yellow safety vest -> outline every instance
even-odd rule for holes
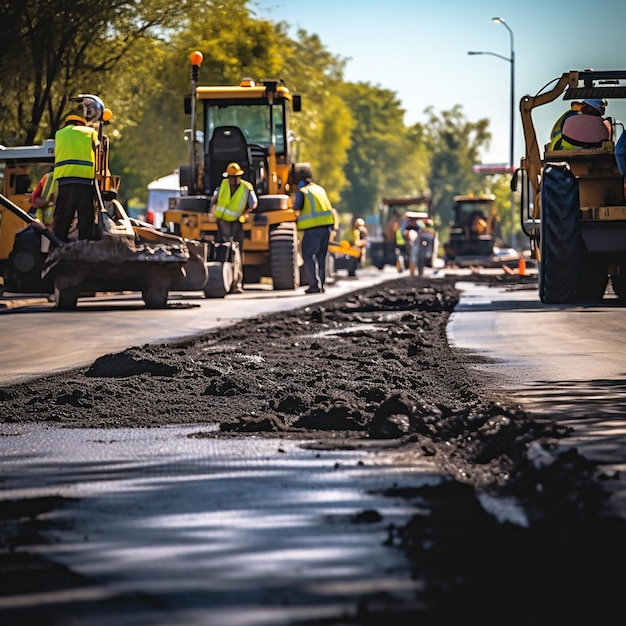
[[[234,222],[238,220],[244,212],[248,204],[249,195],[252,190],[252,185],[246,181],[241,181],[235,193],[231,197],[230,184],[226,178],[220,183],[215,214],[216,218],[228,222]]]
[[[297,219],[297,230],[305,230],[310,228],[328,225],[333,226],[335,221],[333,213],[333,209],[325,191],[322,187],[314,183],[310,183],[300,189],[304,196],[304,200],[302,208]]]
[[[395,234],[395,241],[396,245],[400,246],[405,245],[405,240],[399,225],[398,227]]]
[[[95,176],[95,145],[98,137],[97,132],[93,127],[78,126],[66,126],[55,133],[55,152],[54,181],[64,178],[80,178],[93,180]]]

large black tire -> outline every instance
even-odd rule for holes
[[[204,293],[206,298],[223,298],[231,291],[234,278],[233,264],[229,262],[221,262],[215,261],[207,263],[208,276],[204,288]]]
[[[146,309],[162,309],[166,308],[169,294],[168,292],[168,288],[161,285],[156,285],[152,286],[149,286],[142,291],[142,296]]]
[[[285,210],[289,209],[289,197],[284,194],[273,194],[271,195],[263,195],[258,197],[258,205],[254,212],[257,214],[270,211]]]
[[[336,272],[335,262],[335,258],[333,254],[327,252],[326,259],[325,270],[326,278],[326,282],[329,283],[334,281]],[[302,281],[302,277],[300,277],[300,285],[307,283]]]
[[[587,301],[591,301],[602,300],[608,283],[608,265],[606,261],[598,255],[591,254],[585,250],[581,254],[581,262],[579,272],[579,279],[578,294],[580,300]]]
[[[621,300],[626,300],[626,266],[622,265],[620,268],[620,273],[611,274],[611,281],[613,290],[616,296]]]
[[[542,302],[548,304],[556,304],[576,301],[578,294],[580,259],[580,252],[583,245],[580,232],[579,197],[577,180],[568,168],[557,164],[547,164],[542,177],[541,206],[541,258],[539,268],[539,295]]]
[[[60,287],[55,283],[54,293],[56,309],[67,311],[75,310],[77,307],[77,303],[80,292],[80,288],[75,286],[69,287]]]
[[[274,290],[295,290],[299,284],[298,277],[299,273],[297,253],[298,240],[296,226],[295,222],[282,222],[270,231],[270,268],[272,281]]]

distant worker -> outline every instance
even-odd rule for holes
[[[367,249],[367,241],[368,231],[365,222],[362,218],[355,218],[353,226],[353,244],[359,249],[361,254],[360,259],[361,264],[364,265],[366,261]]]
[[[487,233],[488,224],[483,211],[476,211],[471,215],[470,226],[470,237],[478,237]]]
[[[329,239],[335,223],[333,208],[323,187],[313,182],[310,176],[299,182],[293,208],[298,211],[297,224],[297,229],[303,231],[302,242],[302,254],[309,287],[304,291],[308,294],[325,292],[326,273],[325,268]]]
[[[67,241],[71,224],[76,213],[78,220],[78,239],[95,239],[95,192],[94,184],[96,168],[96,148],[98,144],[98,132],[95,128],[88,126],[85,118],[77,115],[67,115],[64,127],[55,133],[55,158],[53,184],[57,189],[54,214],[53,231],[56,236],[63,241]]]
[[[417,269],[421,277],[423,272],[423,261],[420,257],[421,253],[421,225],[419,220],[415,217],[411,215],[406,215],[402,220],[399,229],[405,242],[409,265],[409,271],[411,276],[415,275]]]
[[[603,142],[612,138],[612,129],[611,122],[603,117],[606,109],[606,99],[584,99],[579,113],[566,117],[562,126],[561,139],[554,142],[554,149],[570,150],[596,148],[601,147]]]
[[[220,184],[214,191],[211,201],[211,210],[217,221],[217,228],[216,243],[226,243],[232,240],[238,243],[239,252],[235,253],[240,255],[244,244],[244,234],[243,225],[249,213],[257,207],[258,199],[251,183],[242,178],[244,171],[237,162],[230,162],[227,167]],[[235,277],[236,290],[240,293],[243,289],[243,278],[240,274]]]
[[[393,234],[394,238],[395,252],[396,268],[398,272],[402,272],[406,269],[405,258],[407,250],[406,242],[403,234],[402,221],[399,216],[395,215],[394,218],[394,229]]]
[[[53,189],[53,173],[51,172],[43,175],[36,186],[31,195],[31,209],[29,213],[43,223],[47,227],[52,225],[53,221],[53,202],[54,198]]]

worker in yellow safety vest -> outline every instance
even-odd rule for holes
[[[325,271],[326,259],[330,237],[335,223],[335,217],[333,208],[323,187],[313,182],[310,176],[299,182],[293,208],[298,212],[297,223],[297,229],[303,233],[301,246],[305,269],[309,286],[304,293],[320,293],[325,291],[326,276]]]
[[[71,224],[75,214],[78,218],[78,239],[94,239],[96,222],[95,215],[95,185],[96,158],[95,153],[98,142],[98,131],[87,124],[87,120],[79,115],[68,115],[65,119],[65,126],[55,133],[55,156],[53,185],[58,189],[55,202],[53,233],[63,241],[67,241]]]
[[[231,162],[227,166],[219,186],[215,189],[211,201],[211,210],[217,221],[217,228],[216,243],[226,243],[233,240],[239,245],[236,254],[240,255],[244,244],[244,234],[243,225],[248,214],[258,206],[258,199],[254,191],[252,184],[242,178],[244,171],[237,162]],[[241,292],[243,288],[243,276],[237,275],[235,279],[237,292]]]

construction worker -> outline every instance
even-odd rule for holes
[[[418,219],[410,215],[404,217],[398,229],[402,233],[402,237],[405,242],[408,258],[410,275],[414,276],[417,268],[422,275],[423,264],[420,260],[419,256],[421,251],[420,239],[421,229],[421,225]]]
[[[579,113],[582,109],[583,103],[579,101],[572,101],[568,110],[566,111],[557,119],[552,128],[550,136],[550,150],[560,149],[560,145],[562,140],[562,130],[564,122],[571,116]]]
[[[353,226],[353,245],[357,247],[361,251],[360,261],[363,266],[365,264],[367,251],[367,239],[368,233],[365,221],[361,218],[355,218]]]
[[[238,242],[238,249],[235,254],[240,255],[243,248],[244,240],[243,224],[248,214],[258,206],[258,200],[253,188],[252,184],[242,178],[244,171],[237,162],[231,162],[227,166],[220,184],[214,191],[211,201],[211,210],[217,221],[217,228],[216,243],[226,243],[232,241]],[[243,277],[240,271],[235,277],[236,291],[243,292]],[[236,267],[240,267],[241,263],[236,263]]]
[[[54,198],[53,187],[53,173],[51,172],[43,175],[36,186],[31,195],[31,209],[29,212],[47,227],[52,225],[53,219],[53,202]]]
[[[88,125],[86,118],[76,115],[67,115],[64,127],[55,133],[55,158],[53,184],[58,189],[55,202],[53,229],[54,234],[63,241],[67,241],[71,223],[76,213],[78,219],[78,239],[95,239],[95,190],[94,186],[95,172],[95,153],[98,142],[98,130]]]
[[[302,253],[309,286],[304,292],[308,294],[324,292],[326,279],[325,269],[326,259],[331,232],[334,228],[335,218],[332,206],[323,187],[313,182],[310,176],[299,182],[293,208],[299,212],[297,219],[297,230],[303,231],[302,242]]]
[[[604,118],[607,102],[603,99],[584,99],[580,111],[576,114],[565,117],[561,129],[561,137],[550,143],[554,150],[583,149],[601,147],[603,141],[609,140],[612,136],[612,129],[611,122]]]
[[[393,234],[395,246],[396,264],[396,268],[399,272],[403,272],[406,268],[406,264],[404,258],[406,255],[406,242],[404,239],[404,235],[402,232],[402,221],[397,215],[394,220],[393,227],[394,229]]]

